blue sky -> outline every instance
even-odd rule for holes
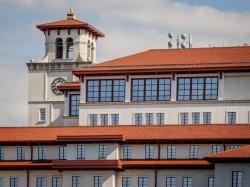
[[[29,58],[41,59],[44,54],[44,39],[43,35],[35,26],[40,23],[61,19],[64,19],[69,8],[72,7],[77,14],[77,18],[85,21],[93,25],[106,34],[106,37],[98,41],[97,52],[98,61],[110,59],[153,48],[167,48],[167,32],[180,33],[184,32],[192,34],[194,47],[206,47],[209,45],[216,46],[241,45],[244,43],[250,43],[250,1],[246,0],[221,0],[217,1],[211,0],[124,0],[58,0],[0,0],[0,39],[2,44],[0,47],[0,84],[2,92],[0,94],[0,125],[18,125],[27,124],[27,99],[28,95],[27,74],[27,69],[25,64]]]

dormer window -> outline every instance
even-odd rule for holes
[[[61,38],[57,38],[56,41],[56,58],[58,59],[62,59],[63,57],[63,40]]]
[[[66,58],[68,59],[72,59],[73,58],[74,46],[73,39],[71,38],[67,38],[66,45],[67,46],[66,53]]]

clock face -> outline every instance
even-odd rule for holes
[[[56,95],[61,95],[64,93],[58,89],[57,86],[62,83],[65,83],[67,81],[63,78],[61,77],[57,77],[59,78],[54,79],[51,85],[52,92]]]

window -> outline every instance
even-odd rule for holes
[[[19,179],[16,177],[11,177],[10,180],[10,187],[19,187]]]
[[[132,187],[132,182],[131,177],[122,177],[122,187]]]
[[[99,159],[105,159],[107,156],[107,145],[99,145],[99,149],[98,154],[99,152],[98,156],[99,154]]]
[[[137,125],[142,125],[142,113],[135,113],[134,116],[134,124]]]
[[[167,157],[168,159],[172,159],[176,158],[176,147],[172,145],[168,145],[170,146],[167,146]]]
[[[238,145],[229,145],[229,150],[235,149],[239,147]]]
[[[170,100],[171,96],[171,81],[170,79],[162,78],[160,79],[132,79],[132,101],[163,101]]]
[[[153,113],[146,113],[145,116],[146,121],[146,125],[152,125],[153,123]]]
[[[123,159],[132,159],[132,146],[128,145],[124,145],[123,148]]]
[[[176,187],[176,177],[166,177],[166,187]]]
[[[62,187],[62,181],[61,177],[52,177],[52,187]]]
[[[66,160],[67,158],[67,146],[63,145],[64,146],[59,146],[59,160]]]
[[[63,57],[63,40],[61,38],[57,38],[56,41],[56,58],[58,59],[62,59]]]
[[[146,177],[138,177],[138,187],[148,187],[148,178]]]
[[[74,50],[74,46],[73,39],[71,38],[67,38],[66,43],[66,48],[67,46],[66,51],[66,58],[68,59],[72,59],[73,57]]]
[[[89,115],[90,119],[90,125],[92,126],[96,126],[97,124],[97,114],[91,114]]]
[[[203,124],[211,124],[211,112],[203,112]]]
[[[46,158],[46,147],[41,146],[43,147],[38,147],[38,160],[45,160]]]
[[[193,77],[191,78],[178,78],[178,84],[177,88],[178,88],[177,92],[178,92],[177,96],[177,100],[214,100],[218,98],[218,78],[216,77]]]
[[[242,185],[242,172],[240,171],[232,171],[232,187],[241,187]]]
[[[236,124],[236,112],[228,112],[228,115],[227,118],[228,116],[227,120],[228,118],[227,123],[230,124]]]
[[[94,187],[102,187],[103,179],[103,177],[101,176],[94,176]]]
[[[85,145],[77,145],[77,159],[85,159]]]
[[[188,113],[186,112],[182,112],[184,113],[180,113],[180,124],[188,124]]]
[[[25,160],[25,147],[17,147],[17,160]]]
[[[192,187],[192,177],[183,177],[183,182],[182,187]]]
[[[80,95],[70,95],[70,116],[78,116],[79,114],[79,107],[80,99]]]
[[[119,125],[119,114],[111,114],[111,119],[112,125]]]
[[[102,114],[100,115],[101,119],[101,125],[108,125],[108,114]]]
[[[2,176],[0,179],[0,187],[4,187],[4,182]]]
[[[87,102],[123,102],[125,99],[125,80],[88,80],[87,83]]]
[[[165,124],[165,114],[163,113],[156,113],[156,124],[159,125]]]
[[[196,145],[192,145],[190,146],[189,157],[193,159],[197,159],[198,157],[198,146]]]
[[[4,148],[2,147],[0,147],[0,160],[4,160]]]
[[[146,145],[145,148],[145,159],[153,159],[154,157],[154,149],[153,145]]]
[[[46,187],[46,178],[44,177],[37,177],[36,180],[36,187]]]
[[[81,177],[79,176],[72,176],[72,187],[81,187]]]
[[[213,155],[214,153],[218,153],[221,152],[221,145],[212,145],[212,151]]]
[[[46,109],[44,108],[40,108],[39,111],[39,121],[44,122],[46,121]]]
[[[192,112],[192,124],[199,124],[200,122],[200,112]]]
[[[208,187],[214,187],[214,177],[208,177]]]

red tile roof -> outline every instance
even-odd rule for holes
[[[37,25],[37,28],[41,30],[45,30],[49,29],[53,30],[58,29],[84,29],[90,32],[99,37],[104,37],[105,35],[94,27],[87,23],[79,20],[73,19],[68,19],[64,20],[61,20],[53,22],[46,23]]]
[[[247,146],[242,146],[238,148],[233,149],[218,153],[209,155],[206,158],[206,159],[216,161],[228,161],[232,160],[234,161],[239,160],[244,161],[242,160],[246,160],[250,161],[250,145],[245,145]]]
[[[80,81],[74,81],[76,82],[72,82],[62,83],[57,86],[57,88],[63,91],[64,90],[79,91],[80,89]]]
[[[65,136],[68,137],[73,136],[77,137],[74,141],[86,141],[84,138],[81,140],[81,136],[89,136],[88,141],[98,141],[98,136],[119,136],[123,138],[119,141],[123,141],[128,143],[133,142],[142,143],[149,142],[153,143],[162,142],[210,142],[233,142],[240,141],[240,143],[250,143],[250,125],[239,124],[235,125],[177,125],[145,126],[136,126],[132,125],[128,126],[123,125],[117,126],[111,126],[105,127],[101,126],[93,127],[88,126],[62,127],[0,127],[0,144],[28,143],[59,143],[61,137]],[[72,142],[73,138],[68,141]]]
[[[80,68],[73,71],[75,75],[94,75],[117,74],[128,74],[153,73],[160,73],[194,71],[212,71],[225,70],[223,71],[232,70],[243,70],[250,69],[250,47],[246,46],[247,47],[227,47],[205,48],[177,49],[158,49],[150,50],[128,56],[108,61],[95,65],[91,67]]]

